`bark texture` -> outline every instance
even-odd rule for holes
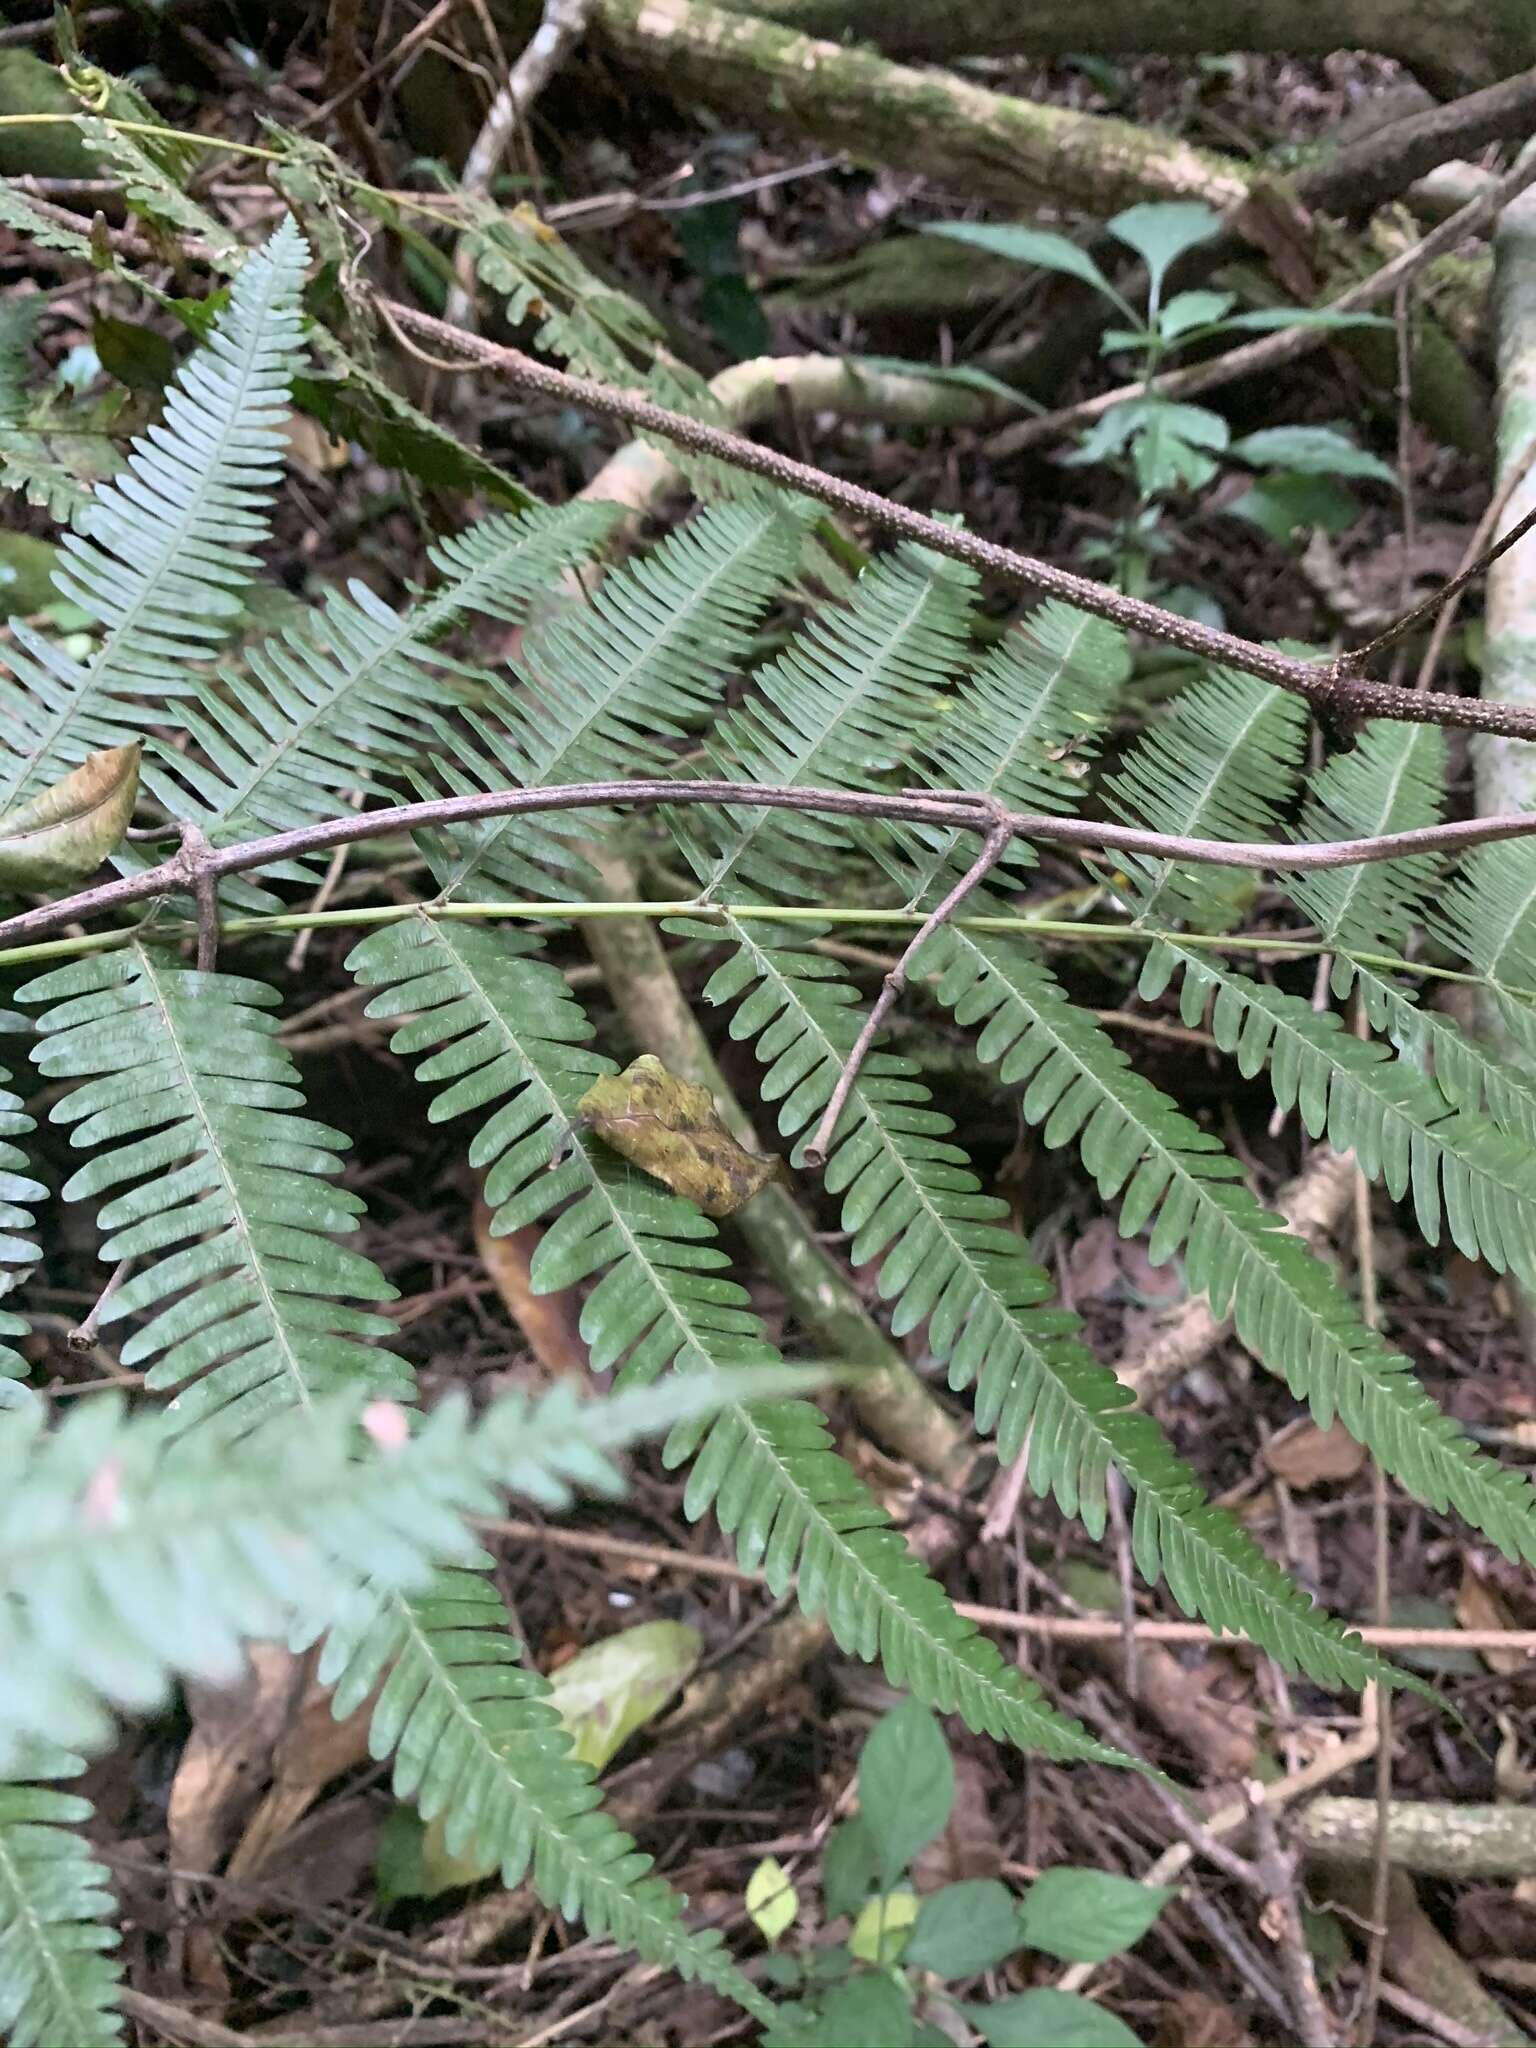
[[[1459,1805],[1451,1802],[1395,1800],[1389,1805],[1386,1830],[1388,1859],[1396,1866],[1424,1875],[1462,1879],[1536,1876],[1536,1811],[1523,1804]],[[1332,1862],[1368,1865],[1374,1855],[1377,1809],[1374,1799],[1325,1796],[1312,1801],[1301,1818],[1300,1839],[1308,1853]]]
[[[949,61],[958,55],[1056,56],[1066,52],[1184,55],[1233,50],[1320,55],[1341,48],[1365,48],[1394,56],[1414,70],[1430,88],[1448,96],[1482,87],[1536,62],[1536,13],[1525,0],[1337,0],[1325,6],[1314,0],[897,0],[749,0],[753,12],[806,34],[874,44],[890,55],[912,60]]]
[[[695,93],[714,110],[754,123],[794,131],[869,165],[919,163],[929,179],[967,198],[1019,206],[1045,200],[1101,216],[1142,199],[1200,199],[1222,211],[1241,202],[1251,190],[1251,175],[1245,165],[1139,125],[994,93],[952,74],[903,66],[869,50],[819,40],[698,0],[600,0],[592,19],[593,37],[617,59],[678,100]]]
[[[1536,219],[1535,186],[1505,207],[1494,240],[1494,298],[1498,372],[1497,487],[1502,489],[1525,469],[1504,507],[1496,539],[1536,507]],[[1509,704],[1536,704],[1536,550],[1528,542],[1512,549],[1489,568],[1486,589],[1486,646],[1482,695]],[[1536,807],[1536,749],[1489,736],[1474,743],[1475,797],[1478,812]],[[1529,1355],[1536,1351],[1536,1301],[1528,1288],[1515,1288],[1516,1318]],[[1518,1058],[1498,1017],[1489,1006],[1482,1019],[1485,1030],[1502,1049]]]
[[[1501,488],[1529,459],[1536,440],[1536,190],[1535,186],[1506,207],[1496,232],[1494,297],[1498,363],[1498,484]],[[1536,703],[1536,550],[1522,544],[1490,567],[1486,592],[1487,644],[1483,694],[1505,703]],[[1530,750],[1510,741],[1490,738],[1475,745],[1478,810],[1526,809],[1536,802],[1536,764]],[[1533,463],[1505,506],[1499,528],[1500,537],[1536,506],[1536,467]]]

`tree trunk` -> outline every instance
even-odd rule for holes
[[[873,44],[891,56],[914,61],[950,61],[961,55],[1057,56],[1068,53],[1191,55],[1234,50],[1322,55],[1341,48],[1365,48],[1398,58],[1445,97],[1474,90],[1536,63],[1536,14],[1526,0],[1336,0],[1329,6],[1314,0],[895,0],[738,0],[754,13],[802,33]]]
[[[1536,507],[1536,373],[1536,187],[1506,206],[1494,238],[1494,294],[1499,410],[1496,487],[1501,489],[1529,463],[1501,512],[1499,537]],[[1489,568],[1486,587],[1486,647],[1482,695],[1508,703],[1536,704],[1536,552],[1529,540],[1514,547]],[[1475,801],[1480,814],[1525,810],[1536,806],[1536,747],[1508,739],[1491,737],[1474,742]],[[1518,1323],[1528,1356],[1536,1356],[1536,1297],[1512,1278]],[[1492,1004],[1488,1004],[1481,1022],[1493,1041],[1512,1058],[1520,1057]]]
[[[1042,201],[1102,217],[1141,199],[1199,199],[1223,211],[1249,196],[1253,176],[1244,164],[1137,124],[994,93],[952,74],[902,66],[872,52],[819,41],[701,0],[598,0],[592,20],[593,38],[626,66],[678,100],[694,92],[714,110],[757,125],[789,129],[869,165],[912,165],[959,196],[1021,207]]]

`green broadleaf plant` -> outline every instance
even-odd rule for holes
[[[1019,1899],[999,1878],[962,1879],[916,1895],[907,1866],[949,1822],[955,1780],[947,1746],[934,1716],[909,1698],[880,1717],[864,1742],[858,1765],[859,1813],[828,1838],[821,1874],[827,1929],[820,1947],[795,1946],[783,1939],[797,1918],[798,1898],[783,1867],[769,1858],[753,1873],[745,1898],[773,1955],[773,1981],[799,1994],[780,2009],[764,2048],[847,2048],[852,2039],[889,2039],[907,2048],[950,2035],[935,2025],[935,2016],[964,2014],[988,2041],[1038,2038],[1038,2048],[1050,2048],[1056,2036],[1024,2032],[1053,2011],[1061,2040],[1136,2042],[1115,2018],[1074,1993],[1051,1992],[1043,2009],[1016,1997],[956,2006],[950,1987],[973,1981],[1028,1949],[1064,1961],[1101,1961],[1132,1947],[1150,1932],[1173,1892],[1109,1873],[1064,1867],[1046,1869]],[[754,1897],[767,1907],[788,1898],[795,1903],[766,1926],[753,1908]],[[859,1852],[851,1859],[847,1848],[851,1828],[859,1831]],[[836,1939],[844,1915],[853,1922],[844,1942]],[[847,2033],[853,2020],[876,2035]]]
[[[1158,528],[1171,494],[1202,490],[1233,459],[1261,472],[1256,486],[1228,508],[1285,543],[1295,530],[1317,524],[1335,530],[1353,518],[1356,501],[1338,484],[1325,496],[1317,480],[1357,476],[1395,485],[1394,471],[1337,427],[1266,428],[1232,443],[1225,418],[1208,407],[1175,400],[1150,387],[1193,346],[1246,331],[1296,325],[1334,329],[1388,325],[1376,316],[1333,312],[1327,308],[1270,308],[1233,313],[1233,294],[1197,288],[1166,295],[1169,270],[1181,256],[1221,232],[1221,217],[1202,202],[1139,203],[1107,220],[1104,232],[1143,260],[1147,284],[1143,308],[1130,301],[1089,252],[1062,234],[1020,226],[955,222],[930,225],[926,232],[969,244],[1035,269],[1058,272],[1090,287],[1126,324],[1107,327],[1100,343],[1105,354],[1131,356],[1144,390],[1111,406],[1081,432],[1068,463],[1113,465],[1133,483],[1137,497],[1112,538],[1086,544],[1083,558],[1113,564],[1118,581],[1133,594],[1147,595],[1159,588],[1151,565],[1168,547]],[[1314,480],[1311,491],[1297,489],[1305,478]]]
[[[753,787],[961,790],[1058,816],[1079,810],[1130,662],[1116,630],[1051,603],[979,652],[971,572],[910,547],[876,557],[844,600],[806,602],[806,508],[762,486],[739,487],[604,575],[613,513],[589,505],[494,515],[433,548],[434,587],[398,610],[357,585],[308,606],[302,624],[237,646],[275,491],[308,250],[289,224],[243,263],[205,341],[180,367],[159,423],[73,517],[57,580],[87,628],[66,647],[18,623],[0,682],[0,840],[107,750],[144,748],[144,792],[160,823],[192,825],[213,846],[331,821],[363,803],[701,772],[740,788],[730,804],[675,805],[635,839],[615,808],[449,823],[419,839],[432,880],[414,901],[365,906],[348,964],[484,1187],[498,1234],[541,1224],[534,1286],[579,1289],[593,1365],[629,1390],[598,1406],[408,1420],[411,1372],[389,1345],[388,1282],[352,1241],[364,1204],[337,1181],[348,1141],[310,1116],[275,1022],[285,997],[257,973],[188,966],[179,904],[53,943],[16,993],[38,1016],[30,1056],[82,1161],[62,1192],[87,1208],[119,1277],[96,1317],[170,1406],[130,1417],[93,1395],[57,1430],[23,1392],[25,1323],[7,1300],[0,1327],[0,1561],[14,1532],[0,1671],[0,2004],[17,2039],[116,2039],[99,1876],[73,1835],[73,1797],[34,1783],[74,1767],[38,1761],[42,1736],[89,1753],[179,1676],[231,1671],[245,1639],[279,1625],[316,1640],[341,1713],[375,1690],[371,1746],[446,1839],[650,1959],[708,1978],[762,2016],[765,2003],[611,1823],[517,1644],[462,1519],[510,1488],[560,1506],[574,1484],[610,1486],[605,1430],[664,1425],[690,1517],[712,1510],[742,1560],[913,1697],[873,1747],[863,1813],[828,1843],[828,1903],[856,1915],[943,1823],[937,1713],[1052,1758],[1121,1763],[964,1620],[847,1461],[811,1400],[760,1398],[778,1354],[708,1215],[583,1127],[579,1103],[619,1067],[546,950],[550,922],[591,896],[615,837],[662,874],[673,932],[708,969],[702,1000],[752,1058],[797,1172],[859,1030],[865,1001],[852,966],[824,943],[835,926],[921,919],[967,868],[969,833],[754,804]],[[1097,935],[1143,953],[1146,995],[1176,988],[1183,1015],[1405,1204],[1423,1235],[1524,1275],[1533,1269],[1536,844],[1485,846],[1446,875],[1424,858],[1300,875],[1283,885],[1374,1035],[1363,1041],[1288,986],[1239,972],[1249,874],[1143,855],[1112,867]],[[1083,1338],[907,1054],[877,1045],[863,1063],[828,1144],[825,1191],[895,1335],[919,1333],[976,1427],[1097,1538],[1113,1470],[1131,1490],[1134,1558],[1182,1607],[1332,1687],[1400,1679],[1220,1509]],[[1184,1273],[1322,1423],[1337,1414],[1416,1499],[1463,1517],[1512,1558],[1536,1562],[1536,1493],[1442,1413],[1336,1276],[1266,1210],[1214,1132],[1146,1081],[1043,956],[1014,914],[1036,854],[1020,844],[913,962],[911,1000],[945,1012],[1048,1148],[1072,1147],[1123,1231]],[[1373,726],[1302,785],[1306,722],[1296,698],[1224,673],[1205,677],[1131,745],[1102,794],[1116,816],[1167,835],[1312,840],[1398,830],[1435,817],[1446,786],[1439,737],[1425,727]],[[609,307],[583,303],[568,262],[492,240],[481,262],[526,312],[545,273],[564,294],[546,339],[601,375],[644,338]],[[38,1262],[21,1090],[0,1101],[0,1287]],[[1408,953],[1424,922],[1499,1012],[1497,1048],[1421,1002]],[[122,811],[58,865],[8,870],[11,890],[66,885],[75,861],[134,862]],[[309,863],[274,859],[228,898],[259,913],[315,882]],[[941,1976],[959,1906],[917,1912],[912,1940]],[[516,662],[484,669],[467,644],[476,621],[524,631]],[[1198,225],[1170,218],[1129,224],[1156,269]],[[23,1858],[47,1864],[47,1914],[17,1916]],[[1205,302],[1172,319],[1175,340],[1239,317]],[[754,669],[754,639],[771,614],[792,621],[775,659]],[[1327,453],[1291,438],[1292,474]]]

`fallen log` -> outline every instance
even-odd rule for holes
[[[870,43],[888,54],[914,61],[948,61],[967,55],[1054,57],[1066,53],[1192,55],[1221,50],[1322,56],[1338,49],[1363,48],[1396,57],[1439,94],[1449,96],[1487,85],[1536,62],[1536,14],[1519,0],[1338,0],[1324,7],[1311,0],[1028,0],[872,0],[734,0],[738,5],[799,33]]]
[[[600,0],[592,15],[591,40],[629,69],[683,102],[692,94],[720,113],[800,134],[868,166],[919,164],[930,181],[967,198],[1020,207],[1043,202],[1100,217],[1140,200],[1198,199],[1225,213],[1249,197],[1254,176],[1245,164],[1139,124],[992,92],[955,74],[900,65],[873,52],[803,35],[702,0]]]

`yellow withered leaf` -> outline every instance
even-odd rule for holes
[[[137,743],[95,752],[58,782],[0,816],[0,890],[38,890],[67,885],[87,879],[120,842],[129,825],[137,797],[141,746]]]
[[[735,1214],[774,1177],[785,1177],[782,1160],[758,1156],[740,1144],[726,1127],[707,1089],[672,1075],[654,1055],[645,1054],[619,1074],[599,1078],[576,1105],[583,1122],[617,1152],[714,1218]]]

